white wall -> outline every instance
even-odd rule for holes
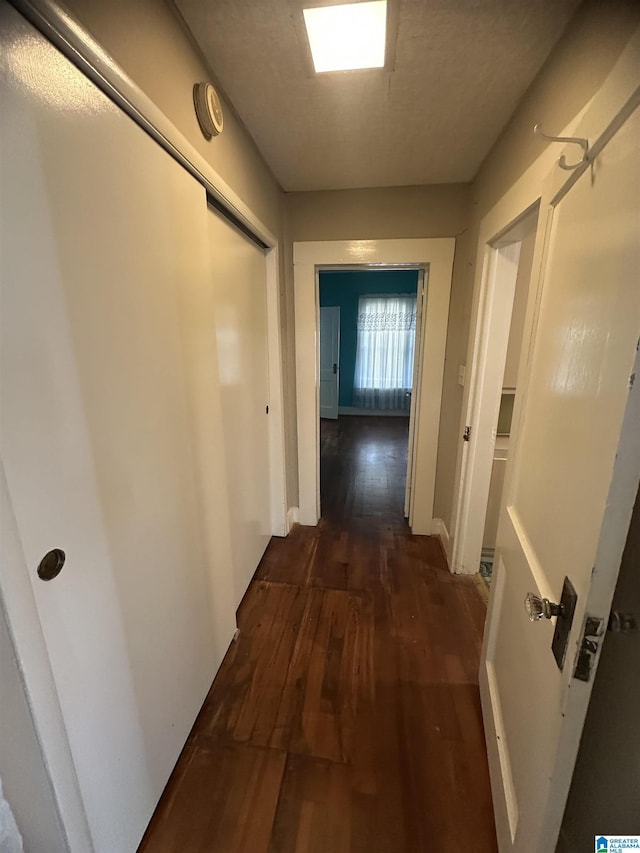
[[[532,268],[533,255],[536,233],[533,227],[531,232],[523,238],[521,245],[511,321],[503,381],[503,387],[515,389],[520,358],[530,280]]]
[[[507,459],[506,458],[506,450],[501,453],[497,450],[494,454],[489,492],[482,545],[483,549],[495,549],[501,504],[504,486]],[[508,447],[508,438],[505,443]]]

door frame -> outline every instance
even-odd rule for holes
[[[521,241],[537,228],[540,204],[536,202],[510,225],[488,243],[484,249],[479,307],[472,349],[469,358],[469,383],[464,430],[465,439],[462,448],[462,462],[455,518],[451,568],[454,573],[477,573],[480,564],[495,445],[497,421],[519,269]],[[525,349],[528,342],[525,328],[520,349]],[[515,420],[510,443],[515,443]]]
[[[422,401],[431,400],[429,407],[416,400],[416,445],[414,449],[413,497],[409,523],[414,534],[430,535],[434,530],[433,509],[441,402],[455,238],[397,239],[293,242],[294,273],[299,496],[299,520],[301,524],[315,526],[320,519],[319,350],[319,309],[318,274],[320,268],[373,268],[388,267],[428,269],[426,306],[423,319],[423,354],[419,396]]]
[[[418,407],[420,399],[420,391],[421,373],[424,354],[423,347],[425,336],[425,312],[427,280],[427,271],[423,268],[418,270],[418,278],[416,298],[416,332],[414,344],[414,351],[409,422],[409,432],[407,452],[407,473],[405,481],[404,512],[405,517],[410,519],[413,505],[413,487],[417,458],[415,453],[418,413]]]

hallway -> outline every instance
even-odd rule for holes
[[[272,539],[238,612],[240,636],[228,653],[142,843],[140,853],[420,853],[424,851],[491,853],[497,850],[479,700],[477,675],[485,607],[471,578],[449,575],[437,538],[412,537],[402,515],[408,422],[402,418],[344,418],[322,423],[322,481],[323,519],[317,528],[296,527],[287,539]]]

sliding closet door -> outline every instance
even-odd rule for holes
[[[269,447],[268,440],[268,373],[266,283],[266,263],[264,251],[215,211],[210,210],[208,223],[212,281],[223,420],[227,479],[230,507],[235,599],[237,605],[243,596],[270,538]]]
[[[210,289],[206,199],[201,187],[10,7],[0,4],[1,99],[0,194],[2,234],[0,277],[2,306],[1,451],[9,493],[35,599],[33,631],[43,632],[91,834],[97,853],[132,853],[137,846],[222,657],[213,614],[225,601],[212,590],[211,571],[229,571],[226,565],[211,565],[198,461],[201,448],[194,436],[194,386],[187,297],[193,288]],[[61,563],[67,557],[58,576],[45,582],[36,571],[49,551],[49,569]],[[222,637],[233,630],[233,601],[230,595]],[[233,398],[240,383],[235,373],[224,393]],[[237,326],[230,324],[228,346],[235,351]],[[251,489],[262,490],[265,476],[262,468]],[[238,418],[255,417],[237,400]],[[264,531],[262,512],[255,511],[255,528]],[[217,444],[217,467],[224,466],[224,450]],[[232,367],[243,372],[253,368],[242,359]],[[210,410],[219,413],[219,399],[211,398]],[[249,508],[256,497],[242,495]],[[216,375],[208,386],[218,392]],[[2,571],[25,570],[9,564]]]

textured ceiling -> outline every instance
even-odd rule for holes
[[[384,69],[314,75],[302,23],[302,7],[319,4],[300,0],[174,0],[225,93],[234,106],[281,185],[286,191],[461,182],[470,181],[563,30],[580,0],[390,0],[391,67]]]

